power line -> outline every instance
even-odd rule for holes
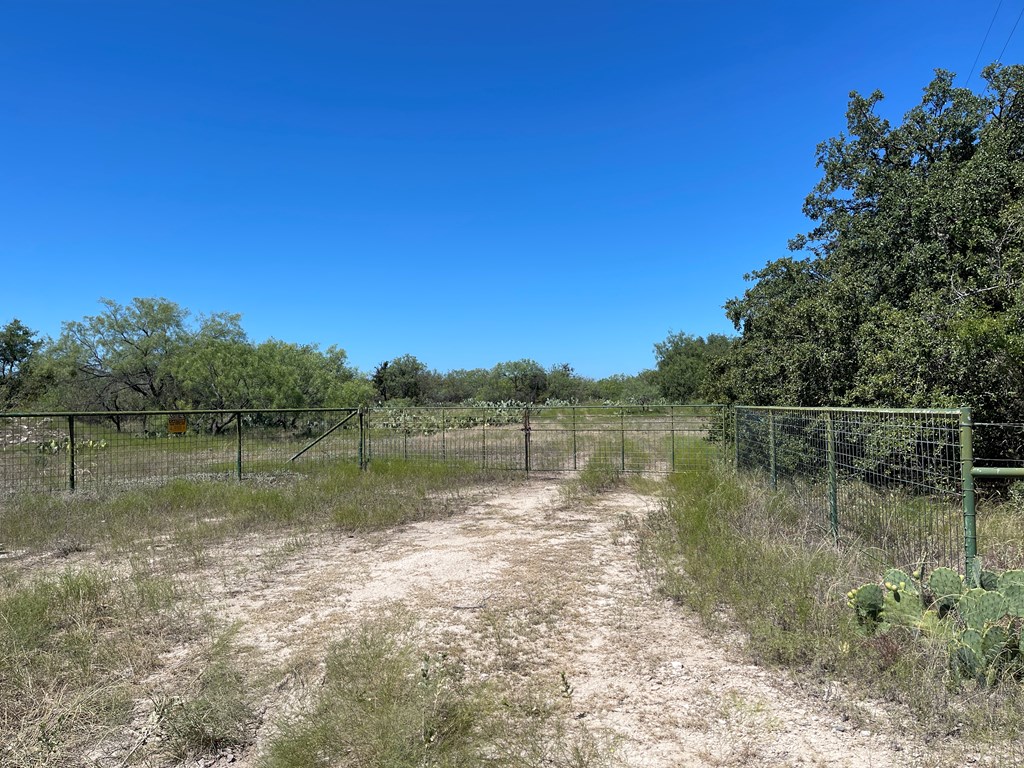
[[[996,9],[977,54],[968,77],[966,81],[965,85],[969,85],[971,78],[976,67],[993,26],[1002,4],[1002,0],[999,0]]]
[[[1001,62],[1003,54],[1005,51],[1017,27],[1020,22],[1022,17],[1024,17],[1024,8],[1023,6],[1020,14],[1019,14],[1015,23],[999,55],[996,60],[997,62]]]

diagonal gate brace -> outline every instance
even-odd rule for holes
[[[289,459],[289,462],[293,462],[309,450],[314,447],[331,434],[345,424],[357,414],[359,410],[355,410],[308,445],[303,448]]]

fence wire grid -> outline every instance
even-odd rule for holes
[[[359,424],[352,425],[356,409],[319,409],[309,410],[218,411],[64,414],[0,414],[0,493],[50,492],[111,485],[127,486],[165,481],[175,478],[204,479],[227,479],[293,470],[299,466],[293,459],[298,452],[301,463],[359,460]],[[330,431],[329,439],[317,439]]]
[[[925,410],[890,410],[754,407],[740,406],[735,409],[736,467],[762,473],[773,488],[787,491],[812,522],[830,533],[839,543],[877,551],[880,559],[891,563],[962,566],[964,553],[961,471],[960,410],[945,409]]]
[[[596,460],[624,471],[660,473],[703,469],[724,454],[726,443],[726,408],[719,406],[679,406],[534,407],[506,406],[342,409],[127,412],[23,414],[0,414],[0,494],[61,491],[115,484],[129,486],[185,477],[192,479],[229,479],[294,472],[313,463],[344,462],[364,466],[371,461],[396,459],[467,464],[493,470],[574,471]]]
[[[608,465],[623,472],[660,473],[706,469],[711,461],[723,457],[726,443],[725,407],[673,405],[625,407],[611,406],[468,407],[376,409],[366,413],[366,459],[394,459],[457,462],[488,469],[552,472],[583,470],[591,461]]]

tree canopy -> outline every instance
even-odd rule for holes
[[[953,86],[954,74],[939,69],[914,108],[895,126],[876,113],[884,95],[851,93],[844,133],[819,145],[816,158],[823,175],[805,200],[804,211],[815,226],[792,240],[789,249],[805,256],[780,258],[747,277],[755,282],[743,295],[726,303],[727,315],[741,334],[719,370],[719,387],[733,398],[757,404],[884,404],[896,406],[951,406],[967,404],[990,416],[1019,412],[1024,402],[1024,118],[1024,67],[991,65],[985,69],[983,93]]]
[[[19,403],[25,392],[26,383],[29,379],[27,368],[42,342],[36,338],[36,333],[15,318],[0,329],[0,410],[9,408]]]

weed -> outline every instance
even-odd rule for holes
[[[577,505],[615,487],[621,482],[622,476],[621,469],[611,461],[601,456],[594,456],[588,460],[586,464],[576,477],[570,479],[560,485],[559,494],[561,505],[567,507]]]
[[[216,639],[209,650],[199,661],[202,670],[189,688],[174,695],[160,698],[154,704],[168,753],[177,760],[218,751],[225,748],[242,746],[250,739],[255,717],[254,711],[249,702],[245,678],[236,666],[232,654],[233,631],[229,630]]]
[[[363,626],[332,649],[327,658],[325,682],[307,711],[283,725],[262,763],[263,768],[309,768],[338,765],[398,768],[493,766],[499,768],[550,764],[558,768],[594,768],[608,764],[610,749],[580,724],[566,725],[562,713],[540,696],[471,680],[462,663],[443,652],[423,655],[408,641],[402,619],[382,619]]]

